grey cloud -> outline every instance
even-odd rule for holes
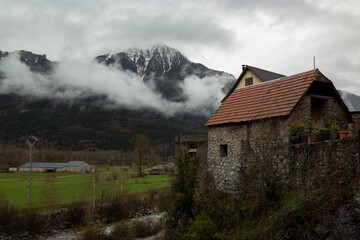
[[[171,3],[138,1],[134,3],[123,1],[39,1],[37,5],[27,1],[19,1],[15,3],[5,2],[0,15],[0,27],[4,30],[0,39],[0,45],[10,46],[8,50],[26,49],[38,52],[45,52],[57,60],[63,49],[72,49],[75,55],[90,57],[94,57],[94,52],[108,49],[119,51],[135,45],[144,45],[162,42],[175,45],[192,44],[200,45],[206,42],[211,45],[231,45],[231,32],[221,27],[209,11],[199,14],[193,9],[185,7],[193,5],[185,1],[180,4]],[[22,43],[20,39],[27,39]],[[167,8],[163,8],[165,4]]]
[[[352,88],[356,94],[360,94],[360,86],[358,82],[360,56],[360,1],[356,0],[339,1],[321,0],[259,0],[255,1],[235,0],[214,0],[184,1],[140,0],[134,1],[116,0],[46,1],[48,0],[30,1],[25,0],[13,1],[0,0],[0,49],[10,51],[21,49],[29,50],[41,54],[47,54],[51,60],[80,59],[91,59],[97,55],[109,52],[119,52],[130,47],[147,47],[160,42],[176,48],[187,55],[189,59],[197,61],[215,69],[224,70],[239,76],[242,64],[251,64],[270,70],[281,72],[288,75],[312,69],[312,56],[316,56],[320,70],[330,75],[336,86],[347,89]]]

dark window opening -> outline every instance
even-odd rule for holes
[[[245,86],[253,85],[253,77],[248,77],[250,78],[246,78],[245,81]]]
[[[311,98],[311,103],[312,121],[312,127],[315,128],[319,129],[321,128],[325,128],[324,117],[323,111],[324,107],[324,103],[325,104],[327,100],[325,99],[315,98]]]
[[[220,146],[220,157],[227,157],[228,155],[228,146],[227,144],[223,144],[221,145]]]

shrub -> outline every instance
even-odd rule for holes
[[[300,121],[295,121],[290,124],[289,130],[291,135],[295,135],[300,134],[304,132],[306,127],[304,123]]]
[[[77,238],[80,240],[97,240],[98,238],[98,231],[94,228],[90,226],[87,226],[83,228],[81,233],[79,237]]]
[[[126,221],[122,220],[117,224],[116,225],[111,233],[111,236],[115,239],[123,240],[132,239],[131,234],[131,232],[129,226]]]
[[[130,175],[132,179],[133,178],[141,178],[147,176],[147,174],[142,172],[141,174],[139,173],[134,173]]]
[[[330,119],[330,122],[329,131],[339,131],[339,127],[336,122],[332,119]]]
[[[83,228],[81,234],[80,232],[80,236],[76,239],[81,240],[114,240],[119,238],[113,238],[110,236],[106,234],[105,234],[97,229],[91,226],[87,226]]]
[[[196,216],[195,221],[193,221],[189,229],[189,231],[187,235],[186,233],[187,239],[197,240],[210,239],[225,239],[225,236],[221,237],[217,232],[217,227],[218,227],[207,215],[203,214]]]
[[[21,223],[20,223],[23,228],[23,231],[27,231],[31,234],[39,233],[43,231],[47,226],[46,222],[45,215],[40,215],[38,212],[39,208],[35,205],[31,203],[24,209],[20,215]]]
[[[118,172],[112,172],[112,175],[111,176],[112,180],[117,180],[119,176]]]
[[[66,221],[72,224],[73,225],[81,225],[84,221],[84,219],[86,211],[87,202],[83,201],[76,201],[78,202],[73,202],[67,205],[67,210],[65,216]]]
[[[141,211],[152,208],[152,201],[148,197],[144,196],[139,193],[134,193],[126,196],[126,203],[125,203],[128,209],[133,213],[138,213]]]
[[[123,196],[116,196],[113,201],[109,204],[108,205],[104,205],[103,212],[104,217],[106,217],[111,222],[118,221],[122,219],[127,218],[130,216],[131,208],[128,207],[126,203]]]
[[[168,212],[171,205],[171,191],[170,187],[166,187],[166,188],[160,190],[158,194],[158,200],[159,198],[158,205],[159,206],[157,206],[161,212],[165,211]]]
[[[143,238],[155,235],[162,230],[163,226],[159,223],[155,223],[154,221],[149,221],[137,220],[130,223],[132,224],[131,228],[133,233],[133,237],[138,238]]]
[[[155,235],[160,232],[163,228],[164,226],[163,221],[141,220],[137,220],[133,221],[122,221],[117,224],[114,229],[111,233],[111,236],[115,239],[127,239],[140,238],[144,238]]]
[[[17,230],[18,226],[19,227],[17,223],[19,220],[19,210],[12,205],[10,204],[6,201],[0,205],[0,232],[8,233],[12,233]]]
[[[316,135],[321,131],[318,129],[314,129],[311,131],[311,135]]]

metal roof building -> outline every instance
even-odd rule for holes
[[[67,163],[61,163],[41,162],[34,162],[32,163],[32,167],[33,171],[46,172],[60,172],[64,171],[75,172],[86,172],[90,170],[91,166],[85,162],[83,161],[71,161]],[[30,162],[24,164],[19,167],[19,171],[30,171],[31,165],[30,167]]]

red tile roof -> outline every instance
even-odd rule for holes
[[[206,124],[208,126],[230,123],[235,123],[267,118],[283,116],[289,115],[291,111],[308,89],[314,80],[318,69],[279,79],[257,84],[234,90],[223,102]]]

